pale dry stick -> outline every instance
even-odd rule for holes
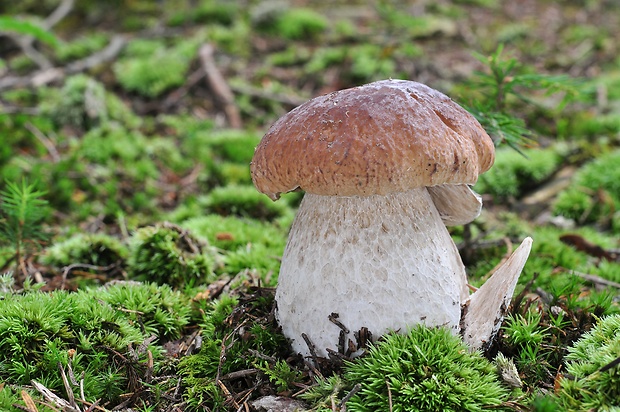
[[[339,407],[341,412],[346,412],[346,404],[361,388],[361,384],[357,383],[351,390],[341,401],[339,405]],[[389,390],[389,384],[388,386],[388,392]]]
[[[75,0],[63,0],[55,10],[44,20],[43,25],[46,29],[50,29],[54,26],[70,13],[74,6]]]
[[[75,410],[67,401],[59,397],[43,385],[35,380],[31,380],[31,383],[36,390],[46,399],[58,407],[63,409],[64,411],[73,412],[80,412],[79,410]]]
[[[620,283],[614,282],[596,275],[580,272],[574,270],[570,270],[562,268],[564,270],[568,273],[572,274],[595,284],[595,286],[601,286],[606,287],[608,286],[620,289]]]
[[[35,126],[30,122],[26,122],[24,126],[28,130],[45,146],[49,153],[52,159],[53,163],[58,163],[61,159],[59,153],[51,139],[49,138]]]
[[[120,52],[126,44],[126,40],[124,36],[119,35],[112,37],[107,47],[83,59],[71,63],[64,67],[54,67],[47,69],[39,70],[26,76],[8,76],[0,79],[0,91],[17,88],[34,87],[46,85],[54,81],[60,80],[69,75],[83,72],[96,66],[107,62],[115,58]]]
[[[64,288],[65,283],[67,278],[70,271],[77,268],[82,268],[96,270],[105,272],[119,266],[120,262],[117,262],[107,266],[99,266],[87,264],[79,263],[72,264],[67,266],[63,269],[62,279],[60,289]]]
[[[33,399],[32,398],[25,390],[21,390],[21,395],[22,399],[26,405],[28,412],[38,412],[38,410]]]
[[[388,393],[389,411],[392,412],[393,410],[393,405],[391,389],[388,381],[386,377],[386,384]]]
[[[80,411],[80,409],[75,400],[75,397],[64,369],[61,363],[59,361],[58,363],[58,368],[59,368],[65,391],[67,395],[69,404],[76,410]]]
[[[33,46],[35,39],[34,37],[29,35],[23,36],[10,34],[6,36],[9,37],[21,48],[22,52],[36,64],[39,68],[44,70],[51,69],[53,66],[52,62],[42,53]],[[54,26],[68,14],[73,8],[75,0],[63,0],[55,10],[39,24],[43,29],[48,30]]]
[[[246,85],[231,84],[230,86],[233,91],[239,94],[246,95],[257,98],[273,101],[287,106],[296,107],[306,102],[308,99],[297,96],[274,93]]]
[[[229,123],[231,127],[237,129],[242,127],[241,117],[238,109],[234,101],[234,96],[226,81],[216,65],[213,58],[214,50],[213,45],[206,43],[199,48],[199,55],[201,63],[206,75],[208,83],[211,89],[224,106],[223,108]]]

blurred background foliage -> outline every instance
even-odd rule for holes
[[[213,0],[121,1],[25,0],[0,4],[0,269],[9,274],[1,278],[0,346],[6,349],[0,368],[0,404],[5,411],[25,402],[20,388],[35,378],[58,393],[65,388],[57,364],[85,373],[87,398],[120,405],[122,390],[132,390],[134,410],[161,410],[181,404],[188,410],[226,410],[251,378],[220,382],[218,374],[253,369],[249,399],[262,394],[292,394],[304,385],[312,387],[305,398],[315,410],[331,410],[332,400],[345,398],[357,383],[337,373],[315,380],[289,352],[273,321],[271,296],[260,287],[275,287],[288,229],[303,193],[289,193],[274,203],[253,188],[248,167],[261,135],[278,117],[315,95],[382,79],[399,78],[421,81],[445,93],[474,114],[496,142],[497,162],[474,186],[486,202],[483,215],[471,225],[451,229],[474,285],[479,285],[518,240],[531,234],[535,245],[516,292],[518,297],[495,349],[513,360],[525,385],[499,406],[515,410],[561,410],[579,403],[605,408],[587,396],[579,401],[578,390],[604,391],[617,380],[617,368],[593,376],[591,371],[604,366],[620,337],[599,319],[618,313],[620,194],[620,6],[615,0],[563,1],[442,0],[438,1]],[[366,366],[349,366],[349,376],[370,376],[381,362],[370,359]],[[204,348],[180,352],[180,341],[195,336],[204,337]],[[602,354],[581,367],[580,355],[595,344]],[[368,389],[357,394],[350,407],[362,409]],[[598,326],[606,336],[592,334],[573,347],[583,333]],[[27,326],[15,320],[31,304]],[[179,377],[179,382],[149,380],[153,375]],[[76,348],[83,352],[72,361],[65,351]],[[92,326],[97,321],[110,327],[101,332]],[[222,360],[222,347],[229,347],[231,357]],[[104,398],[94,381],[110,390]],[[109,281],[130,283],[103,289]],[[54,301],[58,312],[41,307]],[[561,380],[567,367],[574,377]],[[80,309],[73,316],[66,305]]]

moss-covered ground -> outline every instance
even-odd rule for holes
[[[502,2],[498,0],[390,1],[221,1],[217,0],[119,1],[24,0],[0,5],[0,411],[261,411],[269,399],[273,410],[358,411],[475,411],[488,409],[526,411],[611,411],[620,408],[620,44],[620,6],[614,0]],[[526,235],[535,241],[499,337],[486,353],[470,353],[459,339],[441,329],[414,328],[409,334],[385,336],[356,361],[338,355],[309,364],[292,352],[274,317],[274,291],[287,234],[302,194],[290,192],[274,203],[253,188],[248,165],[263,133],[278,117],[315,95],[386,78],[404,78],[423,82],[450,95],[478,118],[497,144],[497,163],[474,186],[486,202],[484,212],[473,224],[450,229],[474,286],[482,284],[490,272]]]

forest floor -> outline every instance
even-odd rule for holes
[[[396,1],[128,1],[25,0],[0,7],[0,273],[0,409],[10,411],[94,410],[155,411],[214,410],[449,410],[616,410],[620,396],[618,313],[620,309],[620,39],[620,4],[613,0],[567,1],[524,0]],[[254,189],[248,165],[263,133],[281,116],[314,96],[387,78],[415,80],[440,90],[474,114],[496,142],[496,165],[473,187],[485,200],[482,216],[469,225],[450,228],[473,286],[479,286],[524,237],[533,236],[534,245],[497,341],[476,359],[463,357],[463,347],[438,333],[426,339],[446,351],[440,356],[424,343],[385,338],[381,352],[353,361],[344,352],[312,363],[293,354],[274,317],[274,291],[287,234],[303,194],[291,192],[275,203]],[[423,359],[391,359],[389,350],[409,353],[422,347]]]

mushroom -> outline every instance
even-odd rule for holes
[[[460,333],[461,306],[469,297],[465,270],[457,249],[445,225],[464,224],[479,216],[482,200],[469,188],[494,162],[494,143],[474,117],[442,93],[417,82],[401,80],[384,80],[318,97],[301,105],[279,119],[267,132],[257,147],[251,165],[252,179],[257,189],[276,201],[282,193],[303,189],[305,194],[293,223],[282,259],[276,294],[277,318],[285,335],[291,339],[294,350],[306,356],[312,352],[302,336],[307,335],[319,356],[326,356],[328,349],[335,350],[343,332],[346,341],[353,340],[355,332],[365,327],[376,337],[390,331],[404,331],[415,324],[442,325]]]

